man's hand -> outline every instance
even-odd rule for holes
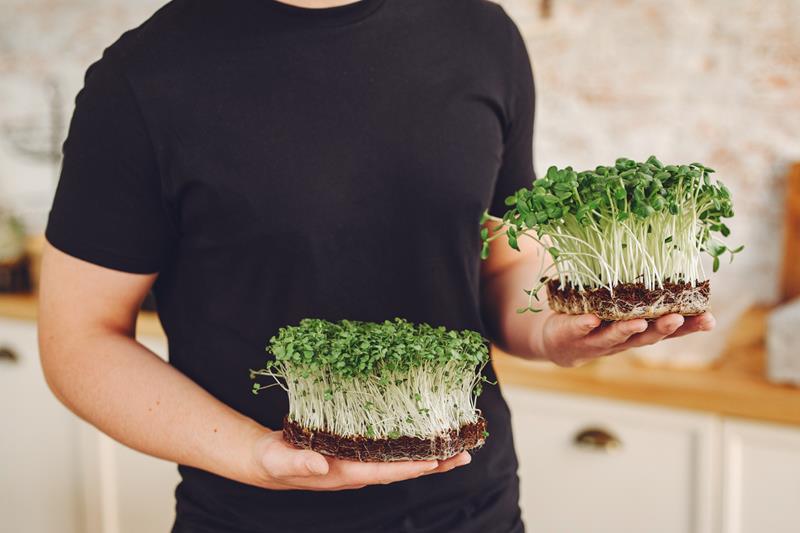
[[[328,491],[356,489],[369,485],[386,484],[415,478],[425,475],[445,472],[467,464],[472,460],[468,452],[464,452],[444,461],[409,461],[385,463],[365,463],[331,458],[310,450],[299,450],[286,443],[280,431],[274,431],[263,434],[255,444],[253,461],[257,479],[252,482],[262,487],[278,490],[301,490]]]
[[[687,318],[677,314],[669,314],[650,322],[643,319],[639,319],[603,324],[597,316],[591,314],[581,315],[569,315],[558,313],[552,313],[545,318],[541,329],[531,341],[535,351],[560,366],[569,367],[576,366],[599,357],[610,355],[631,348],[654,344],[664,339],[681,336],[694,332],[711,330],[715,324],[715,318],[709,313]]]

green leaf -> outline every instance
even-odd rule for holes
[[[660,211],[663,209],[664,205],[664,201],[662,197],[658,196],[655,196],[651,202],[651,204],[652,208],[656,211]]]
[[[632,210],[637,216],[643,219],[647,218],[652,215],[656,211],[652,207],[643,202],[636,202],[633,207]]]
[[[548,251],[553,258],[556,259],[559,257],[559,250],[555,247],[550,247],[549,246]]]
[[[546,194],[543,198],[544,202],[548,204],[555,204],[559,203],[559,198],[554,195],[550,194]]]
[[[719,256],[714,256],[713,263],[713,272],[717,272],[719,269],[720,265],[720,261]]]
[[[564,201],[572,197],[572,191],[571,189],[566,191],[558,193],[556,196],[557,196],[559,200]]]
[[[486,260],[488,258],[490,246],[488,242],[484,242],[481,249],[480,257],[482,260]]]
[[[663,164],[653,155],[652,155],[647,159],[646,163],[650,164],[656,167],[657,168],[663,168]]]
[[[712,256],[717,257],[722,255],[726,251],[727,247],[723,244],[712,241],[706,245],[708,251]]]

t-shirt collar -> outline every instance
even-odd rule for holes
[[[360,0],[343,5],[325,8],[313,8],[301,7],[274,0],[254,0],[262,3],[279,17],[285,18],[287,23],[304,27],[335,26],[341,26],[353,23],[363,19],[376,11],[386,0]]]

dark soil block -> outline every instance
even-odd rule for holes
[[[640,318],[653,319],[671,313],[676,313],[686,316],[700,315],[708,309],[709,303],[710,286],[707,280],[697,284],[665,282],[663,288],[647,289],[640,283],[628,283],[616,285],[612,294],[607,288],[577,290],[571,283],[562,288],[558,279],[552,279],[547,284],[548,299],[551,308],[555,311],[570,314],[580,314],[593,313],[603,320],[614,321]]]
[[[359,436],[343,437],[329,432],[311,430],[289,420],[287,416],[284,420],[283,435],[285,440],[296,448],[310,449],[326,455],[344,459],[366,462],[386,462],[416,460],[444,460],[464,451],[478,448],[485,443],[486,420],[481,418],[475,423],[464,425],[459,429],[428,439],[404,436],[392,439],[376,439]]]

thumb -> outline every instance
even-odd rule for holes
[[[277,432],[278,440],[271,445],[264,448],[261,460],[263,466],[271,477],[277,478],[319,476],[327,474],[329,470],[329,465],[326,459],[319,453],[309,450],[299,450],[292,447],[283,441],[281,432]]]
[[[590,333],[601,324],[601,320],[594,314],[571,315],[561,314],[559,323],[562,338],[571,340],[584,337]]]

